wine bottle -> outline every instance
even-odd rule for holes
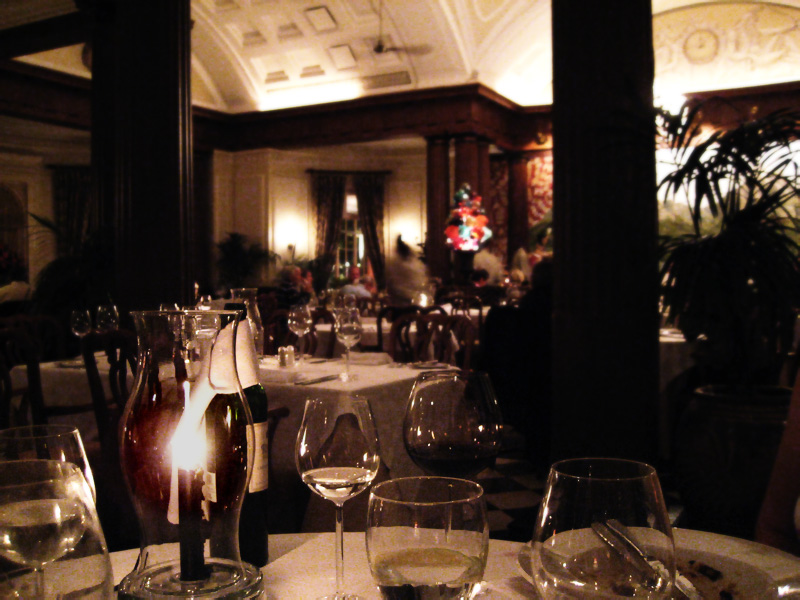
[[[268,397],[258,378],[258,364],[253,335],[249,322],[246,318],[242,318],[239,323],[236,339],[236,363],[239,379],[253,419],[252,435],[248,436],[254,445],[254,457],[252,473],[240,514],[239,535],[239,547],[242,560],[260,568],[267,564],[268,556],[268,419]],[[224,308],[246,311],[243,304],[227,303]]]

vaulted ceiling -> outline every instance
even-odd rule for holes
[[[480,82],[521,106],[548,105],[552,102],[551,79],[550,0],[192,0],[192,92],[194,105],[232,113],[308,105],[386,93]],[[765,85],[797,80],[800,69],[800,0],[756,2],[652,0],[657,95],[667,97],[673,94]],[[0,30],[76,11],[74,0],[3,0],[0,4]],[[88,78],[91,74],[82,61],[82,44],[21,57],[23,61]]]

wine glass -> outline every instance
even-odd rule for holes
[[[366,542],[368,560],[373,579],[386,600],[398,598],[463,599],[471,598],[482,580],[488,556],[489,530],[484,489],[478,484],[468,480],[438,477],[411,477],[384,481],[371,489],[368,507]]]
[[[300,343],[299,362],[302,364],[305,344],[305,336],[310,332],[312,324],[312,316],[308,304],[299,304],[292,307],[288,314],[288,326],[291,332],[297,336]]]
[[[350,348],[360,341],[362,333],[362,325],[360,315],[358,309],[341,309],[336,312],[335,317],[335,330],[337,338],[346,348],[345,368],[345,372],[340,375],[340,379],[345,382],[351,381],[355,380],[355,376],[350,374],[349,370],[350,362]]]
[[[34,598],[45,598],[45,566],[61,558],[74,549],[81,541],[87,529],[96,522],[96,515],[86,481],[76,465],[59,461],[43,460],[21,460],[0,463],[0,556],[15,563],[31,568],[34,572]]]
[[[64,424],[47,424],[16,427],[0,430],[0,461],[31,459],[44,459],[55,460],[75,464],[83,474],[92,494],[92,498],[96,500],[96,490],[92,472],[79,431],[76,427]]]
[[[97,329],[102,332],[115,331],[119,326],[119,315],[116,306],[112,305],[101,305],[97,307],[96,320]]]
[[[531,554],[531,567],[535,584],[542,599],[569,598],[621,598],[626,597],[671,598],[675,569],[675,552],[672,532],[658,477],[653,466],[634,461],[606,458],[580,458],[556,462],[551,468],[535,526]],[[619,531],[639,547],[647,558],[637,563],[635,555],[618,542],[620,536],[614,531]]]
[[[86,335],[91,332],[92,326],[91,316],[88,310],[72,310],[70,317],[70,329],[73,334],[82,339]]]
[[[358,597],[343,592],[343,506],[345,501],[366,489],[377,475],[380,463],[377,434],[368,401],[357,396],[341,395],[337,397],[307,400],[296,444],[296,464],[302,480],[317,494],[335,503],[336,511],[336,592],[324,600],[354,600]]]
[[[428,474],[462,478],[471,478],[493,464],[501,446],[502,422],[496,398],[487,374],[482,372],[460,371],[432,371],[420,374],[415,381],[410,395],[403,426],[403,439],[408,454],[413,461]]]

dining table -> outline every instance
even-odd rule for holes
[[[677,528],[673,530],[678,568],[687,569],[700,562],[720,574],[713,584],[722,589],[737,590],[731,597],[737,600],[762,600],[800,598],[800,558],[758,543],[713,533]],[[271,534],[269,538],[269,563],[262,568],[265,585],[265,598],[272,600],[312,600],[332,592],[335,585],[334,532],[315,533]],[[490,538],[487,564],[476,600],[530,600],[540,598],[533,583],[530,565],[530,545]],[[344,587],[347,592],[360,595],[364,600],[380,600],[381,596],[372,579],[368,563],[364,531],[344,533]],[[115,584],[134,568],[139,549],[112,552],[110,556]],[[177,557],[177,547],[171,552]]]

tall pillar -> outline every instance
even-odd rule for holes
[[[112,216],[115,251],[115,272],[114,299],[123,310],[155,308],[162,302],[187,303],[191,298],[191,272],[188,245],[191,241],[191,174],[192,170],[190,68],[190,0],[172,0],[168,2],[133,2],[114,0],[108,5],[114,8],[113,34],[94,50],[94,61],[100,61],[97,79],[93,79],[93,112],[97,123],[103,123],[92,133],[99,138],[92,148],[94,165],[102,166],[106,173],[98,183],[98,199]],[[105,110],[114,117],[100,121]]]
[[[491,189],[490,151],[490,141],[481,137],[478,141],[477,153],[478,151],[478,182],[476,191],[484,200],[484,205],[488,211],[489,207],[487,203],[490,197]]]
[[[474,191],[478,191],[480,187],[480,172],[479,145],[477,136],[473,135],[465,135],[454,138],[455,159],[454,172],[454,185],[457,190],[465,183],[468,183]]]
[[[657,213],[652,91],[654,71],[651,0],[631,0],[627,2],[566,0],[552,3],[553,77],[554,232],[553,411],[553,457],[599,455],[652,460],[656,457],[658,384],[658,342]]]
[[[444,232],[450,204],[450,182],[449,141],[448,137],[432,137],[427,139],[427,209],[426,256],[430,275],[439,278],[443,281],[447,278],[449,269],[448,250],[445,244]]]
[[[507,255],[507,261],[509,265],[515,253],[520,247],[528,249],[528,221],[527,214],[528,210],[527,177],[527,158],[523,153],[515,152],[508,154],[509,175],[508,184],[508,207],[507,222],[508,226]]]

